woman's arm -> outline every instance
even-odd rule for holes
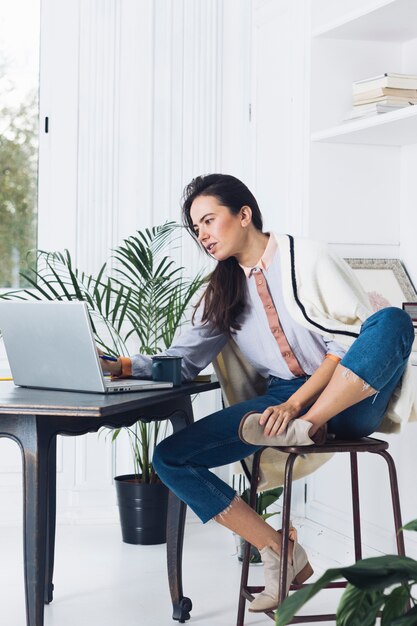
[[[228,341],[228,337],[215,329],[209,324],[202,324],[200,318],[201,307],[197,312],[195,322],[186,329],[177,337],[169,348],[159,353],[161,355],[182,357],[182,376],[183,382],[191,380],[215,358]],[[103,371],[117,377],[124,377],[151,378],[152,357],[144,354],[136,354],[129,357],[120,357],[114,362],[101,360]]]
[[[263,413],[260,419],[260,424],[265,426],[264,431],[265,435],[276,435],[284,432],[289,422],[300,415],[302,411],[310,406],[315,402],[330,380],[340,360],[336,357],[325,358],[323,362],[314,373],[286,402],[279,405],[268,407]]]

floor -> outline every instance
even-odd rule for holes
[[[165,546],[133,546],[122,543],[118,525],[102,525],[96,527],[81,525],[59,525],[57,531],[54,602],[45,607],[45,626],[72,626],[76,625],[101,626],[169,626],[174,625],[165,568]],[[214,523],[203,525],[194,519],[187,521],[183,573],[184,593],[192,599],[194,605],[189,626],[233,626],[236,622],[237,592],[240,576],[240,564],[236,557],[233,537],[228,531]],[[0,534],[0,626],[25,626],[25,613],[23,586],[22,535],[21,528],[2,527]],[[320,613],[333,611],[338,591],[326,591],[312,606],[314,611]],[[274,624],[266,615],[247,613],[246,625]],[[262,566],[253,565],[251,569],[251,583],[262,584]],[[318,556],[311,556],[317,574],[333,564],[318,564]],[[331,626],[334,622],[325,622]]]

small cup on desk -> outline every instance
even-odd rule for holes
[[[181,385],[182,376],[181,369],[181,365],[182,357],[168,356],[152,356],[152,379],[155,381],[163,381],[172,382],[175,387]]]

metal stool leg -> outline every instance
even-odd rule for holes
[[[354,546],[355,552],[355,561],[362,559],[362,551],[361,528],[360,514],[359,495],[358,468],[357,455],[356,451],[350,453],[351,469],[352,501],[353,515]]]
[[[242,565],[241,579],[239,593],[239,600],[236,626],[244,626],[244,618],[246,599],[244,593],[248,584],[250,557],[250,550],[251,546],[249,542],[245,542],[244,555]],[[259,468],[261,455],[263,450],[260,450],[254,454],[250,484],[250,493],[249,504],[252,508],[256,509],[257,486],[259,478]]]
[[[287,581],[288,546],[291,509],[292,483],[292,476],[294,463],[298,455],[295,453],[290,453],[286,462],[285,473],[283,507],[282,530],[282,541],[281,548],[280,571],[279,576],[280,584],[278,602],[279,606],[283,602],[286,596],[285,592]]]
[[[396,533],[396,541],[398,554],[405,557],[405,546],[403,533],[399,531],[402,526],[402,521],[398,486],[397,475],[395,464],[390,454],[385,450],[376,453],[384,458],[388,466],[389,473],[392,502],[395,529]]]

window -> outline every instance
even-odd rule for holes
[[[40,0],[0,0],[0,287],[24,287],[19,272],[26,266],[26,253],[37,246],[38,145],[38,120],[40,13]]]

